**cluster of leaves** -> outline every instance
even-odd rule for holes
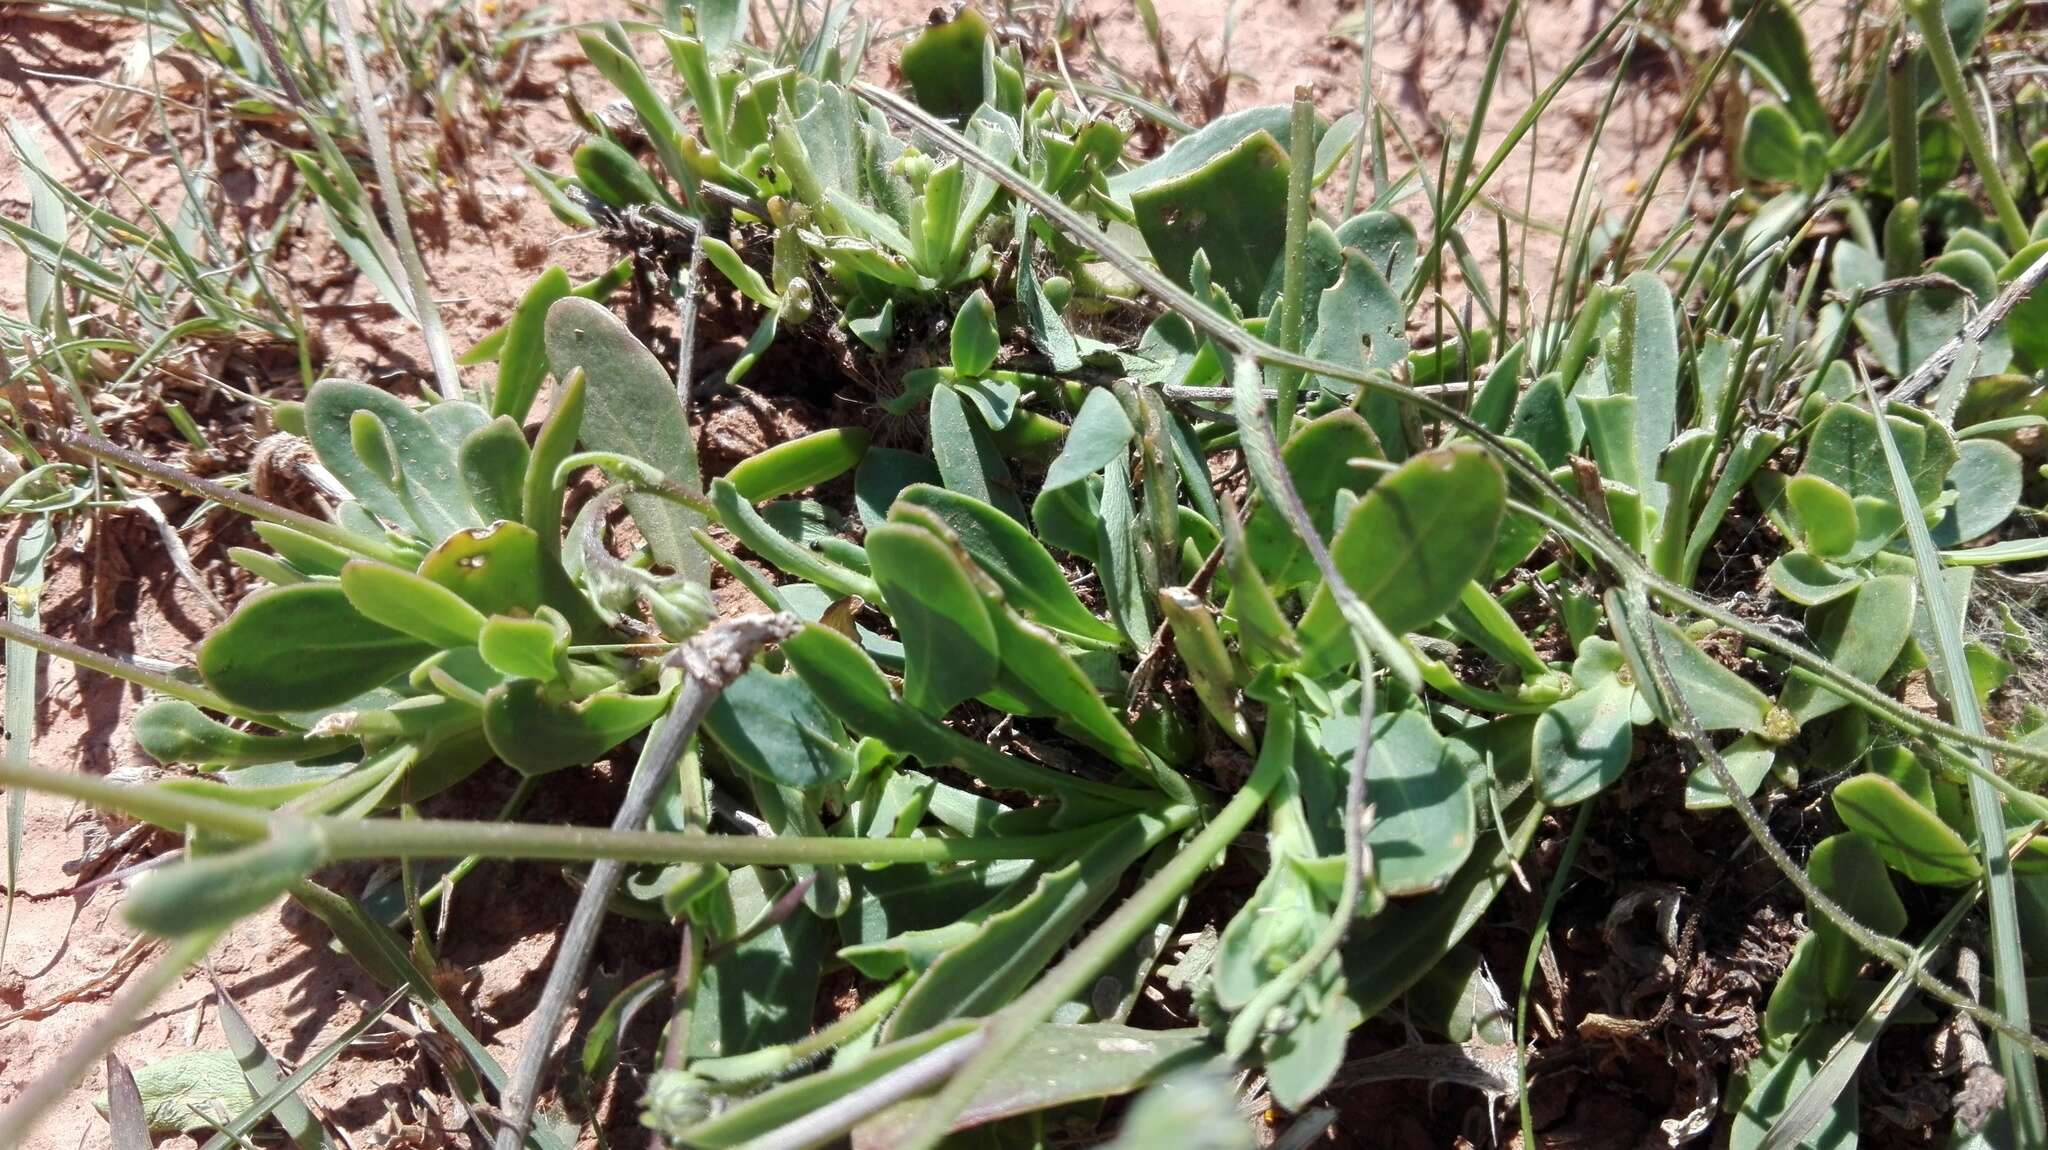
[[[633,266],[578,287],[551,269],[471,362],[496,361],[493,386],[419,407],[362,384],[325,380],[279,414],[346,495],[322,521],[237,496],[268,548],[233,557],[266,584],[199,648],[194,676],[133,675],[161,694],[134,727],[150,753],[209,775],[123,790],[9,769],[5,775],[192,829],[192,859],[144,878],[127,904],[139,926],[198,941],[289,890],[394,986],[425,981],[388,927],[430,935],[417,892],[497,855],[632,863],[616,896],[592,867],[589,906],[689,925],[690,953],[644,1119],[673,1143],[932,1145],[953,1129],[1064,1114],[1161,1082],[1132,1109],[1124,1143],[1146,1146],[1192,1073],[1255,1065],[1281,1107],[1303,1109],[1339,1073],[1352,1030],[1391,1009],[1453,1042],[1504,1036],[1471,1008],[1494,989],[1465,943],[1550,812],[1595,801],[1661,740],[1695,756],[1688,806],[1736,809],[1811,899],[1815,923],[1770,1002],[1765,1051],[1730,1093],[1734,1144],[1854,1141],[1854,1066],[1917,985],[1997,1029],[2016,1132],[2039,1122],[2023,977],[2048,900],[2043,802],[2019,784],[2048,752],[1986,735],[1980,715],[2024,651],[1961,637],[1978,569],[2048,556],[2017,528],[2043,423],[2040,352],[2017,319],[1986,339],[1966,322],[2041,258],[1941,213],[1942,254],[1922,268],[1930,219],[1898,199],[1879,245],[1853,199],[1823,307],[1779,277],[1823,210],[1815,164],[1866,165],[1875,146],[1820,108],[1789,8],[1770,0],[1741,14],[1734,52],[1781,100],[1756,106],[1742,148],[1753,173],[1800,189],[1583,287],[1566,317],[1516,338],[1504,324],[1411,348],[1411,312],[1458,241],[1474,161],[1428,196],[1429,242],[1395,208],[1405,183],[1327,220],[1312,203],[1362,143],[1381,148],[1379,112],[1323,124],[1306,101],[1226,115],[1132,165],[1121,126],[1077,111],[969,8],[903,48],[914,103],[855,81],[867,36],[831,21],[805,45],[749,46],[734,4],[659,33],[683,99],[673,104],[616,25],[582,36],[584,53],[636,112],[638,133],[594,122],[568,177],[529,173],[565,219],[686,231],[677,305],[689,314],[706,264],[762,314],[734,381],[781,338],[835,348],[903,373],[878,408],[923,419],[925,450],[882,446],[851,426],[777,444],[704,485],[672,375],[604,304]],[[654,724],[635,776],[660,794],[614,833],[388,818],[496,760],[531,778],[612,758]],[[1263,816],[1263,877],[1169,977],[1195,1004],[1193,1026],[1142,1031],[1130,1021],[1205,872]],[[1783,541],[1765,584],[1805,613],[1806,644],[1787,641],[1693,588],[1747,507]],[[1842,827],[1801,869],[1768,838],[1751,795],[1840,773],[1829,802]],[[1980,892],[1990,894],[1998,1010],[1973,1006],[1922,969]],[[773,611],[779,643],[746,668],[705,669],[714,566]],[[578,1069],[608,1077],[626,1019],[671,982],[664,972],[602,1006]],[[349,901],[309,881],[330,861],[404,858],[403,886]],[[1918,951],[1891,937],[1910,924],[1894,879],[1969,895]],[[1962,339],[1927,408],[1877,401],[1868,374],[1903,379]],[[814,1033],[811,1009],[831,961],[869,984],[861,1007]],[[507,1102],[517,1143],[533,1083],[508,1078],[471,1039],[461,1045]],[[1953,723],[1899,704],[1901,683],[1924,675]],[[589,470],[605,482],[563,523],[573,479]],[[1944,131],[1910,102],[1923,162]],[[1863,977],[1873,957],[1901,972],[1885,987]]]

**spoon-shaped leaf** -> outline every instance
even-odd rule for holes
[[[527,678],[500,683],[484,697],[484,731],[499,759],[528,776],[592,763],[653,722],[668,706],[669,692],[635,696],[607,691],[574,702],[556,702],[544,696],[542,684]]]
[[[1041,625],[1099,643],[1118,643],[1123,636],[1114,628],[1084,607],[1053,557],[1023,525],[988,503],[931,484],[917,483],[903,488],[896,499],[937,515],[980,569],[1000,586],[1008,603]]]
[[[1478,446],[1465,444],[1420,454],[1373,486],[1353,510],[1331,546],[1332,557],[1351,588],[1390,631],[1397,635],[1425,626],[1449,610],[1489,558],[1505,505],[1505,482],[1498,463]],[[1340,659],[1350,650],[1349,633],[1328,588],[1318,589],[1298,629],[1321,660]]]
[[[1866,774],[1842,781],[1832,794],[1832,804],[1845,825],[1869,839],[1890,866],[1913,881],[1931,885],[1960,886],[1975,880],[1983,870],[1973,850],[1955,831],[1888,777]]]
[[[890,522],[868,533],[868,556],[885,604],[896,625],[905,647],[904,700],[926,713],[937,715],[993,686],[1001,660],[998,636],[979,589],[953,550],[928,530]]]
[[[397,567],[368,560],[353,560],[343,568],[339,582],[350,603],[368,619],[442,648],[473,646],[486,618],[455,592],[430,579]]]
[[[229,701],[261,711],[304,711],[341,704],[402,674],[435,652],[433,645],[368,619],[353,605],[338,582],[296,584],[262,591],[246,600],[197,650],[197,665],[208,685]]]

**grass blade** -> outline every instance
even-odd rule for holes
[[[1854,1080],[1867,1053],[1893,1015],[1917,993],[1913,974],[1928,965],[1974,906],[1979,889],[1974,888],[1956,904],[1920,945],[1909,963],[1909,969],[1895,972],[1849,1033],[1836,1044],[1798,1096],[1793,1099],[1759,1144],[1757,1150],[1792,1150],[1828,1116],[1841,1092]]]
[[[406,997],[410,988],[401,986],[320,1050],[307,1059],[292,1073],[279,1079],[259,1096],[254,1105],[231,1121],[203,1146],[202,1150],[225,1150],[241,1141],[266,1115],[283,1110],[288,1104],[303,1107],[297,1100],[297,1091],[342,1054],[355,1040],[383,1020],[384,1016]],[[223,1021],[232,1013],[238,1020],[240,1016],[223,991],[220,997]],[[313,1129],[318,1145],[328,1145],[325,1133],[316,1124]]]
[[[356,107],[381,189],[389,224],[441,396],[454,399],[461,395],[460,377],[450,343],[440,318],[404,202],[403,184],[398,179],[390,133],[377,107],[348,0],[330,0],[329,7],[335,16],[355,98]]]
[[[1935,629],[1939,651],[1934,653],[1943,674],[1931,677],[1955,724],[1970,734],[1986,734],[1964,650],[1958,617],[1941,574],[1940,562],[1923,515],[1917,513],[1918,499],[1881,404],[1866,377],[1863,388],[1877,417],[1875,423],[1899,503],[1906,508],[1906,530],[1924,601]],[[1969,780],[1969,795],[1983,862],[1991,925],[1991,943],[1997,1012],[2022,1034],[2031,1028],[2012,868],[2005,849],[2005,822],[1998,796],[1983,775],[1973,773]],[[2032,1054],[2000,1033],[1997,1046],[2001,1072],[2006,1079],[2008,1108],[2020,1145],[2039,1146],[2048,1142],[2048,1114],[2044,1114],[2037,1066]],[[1980,746],[1970,751],[1986,772],[1996,771],[1990,755]]]
[[[39,600],[45,560],[56,538],[50,515],[27,520],[16,539],[15,552],[5,585],[8,621],[25,630],[39,632]],[[5,745],[0,750],[11,760],[28,761],[32,750],[38,694],[38,651],[27,643],[11,640],[6,642]],[[4,970],[14,902],[20,876],[20,863],[26,811],[27,787],[9,787],[6,812],[5,907],[0,913],[0,970]]]
[[[258,1093],[260,1102],[278,1090],[284,1076],[278,1063],[256,1034],[238,1005],[215,977],[213,982],[221,1026],[252,1090]],[[288,1089],[280,1093],[274,1104],[237,1117],[232,1125],[244,1127],[236,1134],[221,1137],[240,1137],[266,1113],[273,1114],[302,1150],[321,1150],[329,1144],[324,1131],[294,1091]],[[380,1011],[365,1018],[370,1021],[381,1015]]]
[[[151,1140],[140,1092],[132,1072],[118,1057],[110,1053],[105,1060],[108,1095],[108,1118],[112,1150],[150,1150]]]

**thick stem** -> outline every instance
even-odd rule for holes
[[[1919,28],[1957,128],[1997,216],[2007,247],[2016,252],[2027,244],[2029,232],[1974,113],[1963,79],[1962,67],[1944,21],[1940,0],[1908,0],[1906,7]]]
[[[1106,831],[1102,824],[1037,835],[880,839],[668,833],[526,823],[485,823],[457,820],[344,819],[325,817],[279,818],[242,806],[149,786],[121,786],[90,776],[48,771],[0,762],[0,784],[69,797],[167,828],[195,827],[235,839],[258,841],[285,825],[319,833],[326,841],[323,860],[480,858],[580,862],[611,860],[632,863],[715,863],[731,866],[845,866],[1055,858],[1098,840]]]
[[[700,634],[673,657],[683,667],[684,681],[672,707],[646,745],[613,823],[613,831],[630,831],[643,825],[705,716],[726,686],[739,677],[761,647],[788,637],[800,625],[789,615],[755,615],[720,623]],[[525,1140],[542,1075],[572,1001],[580,987],[608,902],[624,872],[624,862],[605,858],[592,865],[566,928],[511,1078],[500,1099],[505,1123],[496,1137],[496,1150],[518,1150]]]

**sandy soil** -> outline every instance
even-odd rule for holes
[[[512,161],[521,155],[560,165],[577,135],[553,89],[565,82],[594,105],[607,97],[568,36],[538,43],[506,113],[495,124],[471,127],[467,153],[438,186],[420,178],[411,189],[437,297],[458,349],[504,320],[524,285],[545,262],[587,275],[607,260],[597,241],[568,234],[533,196]],[[73,900],[76,865],[108,837],[99,819],[56,800],[32,798],[21,887],[0,981],[0,1105],[94,1022],[111,984],[141,956],[117,917],[118,889],[107,885]],[[0,18],[0,111],[37,136],[61,177],[96,191],[117,170],[161,206],[169,188],[160,140],[105,112],[107,100],[132,100],[92,81],[147,82],[128,62],[132,28],[9,5]],[[1220,0],[1160,0],[1188,108],[1234,107],[1283,100],[1304,83],[1333,117],[1356,106],[1361,59],[1353,43],[1330,35],[1357,7],[1347,0],[1245,0],[1237,5],[1227,61],[1215,75],[1224,32]],[[180,661],[211,620],[157,558],[159,544],[132,520],[119,520],[84,542],[75,533],[43,595],[48,629],[98,648]],[[288,909],[254,917],[217,948],[212,967],[274,1052],[290,1063],[352,1024],[377,989],[328,950],[321,928]],[[499,866],[477,884],[489,898],[458,894],[453,911],[460,948],[446,957],[493,1050],[510,1058],[569,901],[569,888],[548,868]],[[1499,13],[1495,0],[1449,5],[1381,2],[1377,24],[1376,87],[1435,168],[1446,134],[1463,131]],[[419,342],[347,268],[317,222],[284,234],[281,254],[321,335],[324,373],[410,385],[425,363]],[[365,1145],[434,1144],[432,1123],[459,1126],[418,1046],[383,1030],[320,1074],[304,1094]],[[1602,67],[1567,86],[1544,126],[1487,186],[1499,203],[1529,219],[1527,271],[1540,296],[1592,122],[1613,74]],[[148,761],[122,730],[138,694],[47,660],[34,754],[40,765],[102,773],[142,770]],[[1612,205],[1635,193],[1672,137],[1683,95],[1670,60],[1646,44],[1637,52],[1597,157],[1598,182]],[[1535,0],[1526,11],[1530,37],[1512,43],[1482,142],[1489,149],[1611,8],[1598,0]],[[138,1066],[184,1048],[221,1046],[209,982],[196,972],[165,997],[119,1046],[122,1058]],[[284,193],[284,168],[238,152],[224,135],[218,181],[229,216],[255,220]],[[30,1143],[37,1147],[100,1147],[109,1137],[88,1101],[104,1086],[96,1069]],[[1148,68],[1152,50],[1125,4],[1085,0],[1095,43],[1130,70]],[[1694,209],[1685,200],[1695,175],[1712,190],[1720,161],[1711,153],[1676,164],[1658,190],[1651,234]],[[624,931],[600,959],[629,978],[665,960],[659,941]],[[215,594],[231,599],[238,588],[221,554],[230,531],[189,541]],[[532,818],[601,817],[604,792],[542,796]],[[19,313],[23,260],[13,246],[0,246],[0,307]],[[22,174],[0,164],[0,211],[24,220],[28,202]],[[625,13],[618,0],[576,0],[555,10],[569,21]],[[926,5],[898,0],[865,9],[898,25],[921,19]],[[160,64],[157,79],[180,98],[198,95],[190,75]],[[244,450],[255,432],[224,410],[221,430],[231,450]],[[1469,238],[1482,267],[1497,266],[1491,222]],[[143,838],[104,862],[124,866],[156,849]],[[434,123],[422,117],[401,125],[409,140],[434,134]],[[1679,41],[1696,49],[1707,34],[1682,22]],[[640,1034],[626,1065],[645,1064],[649,1038]],[[1094,45],[1080,46],[1068,63],[1085,69]],[[878,68],[893,61],[894,43],[875,52]],[[166,497],[173,523],[190,506]]]

